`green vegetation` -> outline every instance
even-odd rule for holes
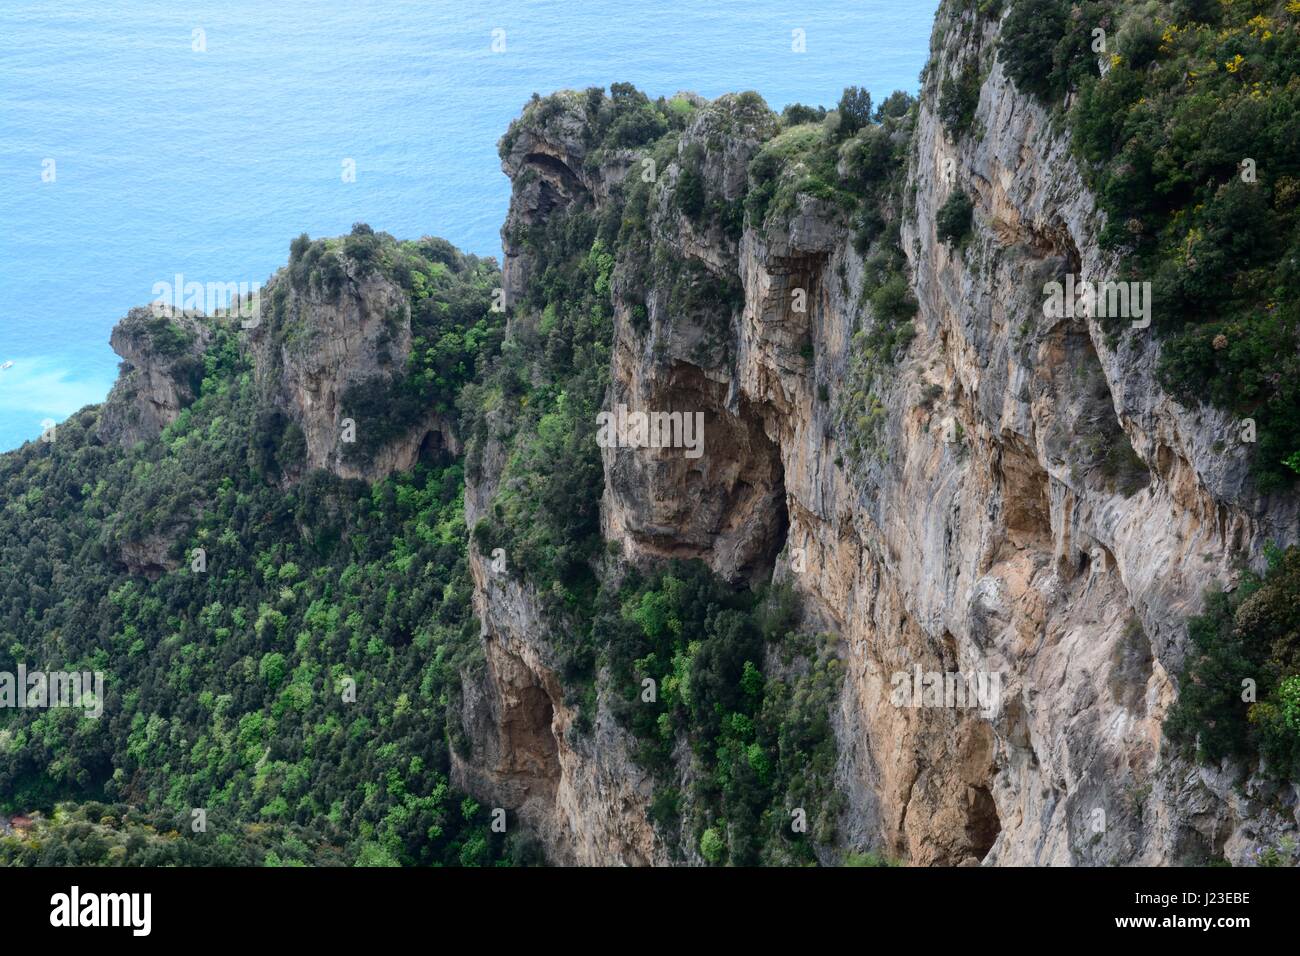
[[[1181,0],[1126,4],[1056,0],[1015,0],[1005,21],[999,54],[1018,87],[1056,105],[1072,90],[1078,97],[1067,118],[1086,175],[1108,216],[1102,242],[1122,253],[1132,278],[1152,281],[1156,331],[1164,337],[1161,374],[1164,385],[1188,405],[1206,401],[1257,421],[1258,437],[1254,465],[1262,490],[1295,485],[1295,474],[1284,463],[1300,451],[1300,168],[1300,5],[1292,0]],[[1104,77],[1092,48],[1094,28],[1107,31]]]
[[[556,343],[576,323],[612,336],[607,275],[613,264],[596,239],[586,255],[578,254],[591,226],[585,212],[562,228],[580,238],[569,257],[554,261],[552,280],[571,292],[548,301],[536,326],[525,319],[515,324],[527,348],[509,340],[486,388],[493,395],[478,404],[489,411],[478,420],[475,443],[509,440],[511,451],[491,512],[474,531],[479,549],[505,548],[514,567],[549,604],[559,624],[551,636],[569,703],[579,708],[579,729],[589,726],[598,674],[609,668],[614,712],[642,741],[638,759],[660,779],[651,814],[667,836],[675,836],[684,821],[705,860],[722,863],[813,861],[808,836],[791,832],[789,809],[804,807],[812,839],[828,842],[840,804],[833,788],[834,744],[827,711],[838,674],[833,656],[788,679],[764,677],[766,640],[779,640],[785,655],[816,654],[804,637],[764,630],[765,614],[753,592],[730,588],[697,563],[662,569],[643,581],[634,573],[618,581],[601,579],[593,569],[601,547],[597,506],[604,479],[592,426],[607,376],[608,358],[595,363],[567,359],[573,349]],[[683,795],[674,789],[672,749],[677,740],[685,740],[701,766],[693,790]],[[496,398],[523,381],[546,381],[548,386],[518,391],[509,404]],[[649,676],[661,687],[656,704],[641,701],[642,681]],[[579,355],[609,348],[606,341],[583,343]],[[526,357],[545,369],[544,375],[532,374]]]
[[[871,459],[885,460],[886,454],[879,439],[886,412],[880,395],[891,379],[891,371],[896,358],[907,348],[915,334],[912,318],[918,307],[902,270],[901,251],[880,252],[868,262],[865,290],[872,307],[872,320],[855,333],[847,373],[837,395],[837,420],[845,435],[844,449],[850,462],[859,467]]]
[[[768,141],[749,164],[749,189],[745,202],[746,220],[753,226],[781,227],[797,207],[801,195],[831,203],[851,217],[868,243],[885,224],[879,207],[893,183],[894,172],[905,165],[914,101],[904,93],[894,93],[873,111],[869,92],[853,86],[845,90],[836,114],[819,113],[802,106],[788,108],[783,119],[783,129]]]
[[[865,853],[850,853],[846,855],[843,865],[847,867],[866,868],[882,868],[893,867],[901,865],[898,861],[890,859],[876,852],[869,852]]]
[[[1110,14],[1114,4],[1095,0],[1073,3],[1068,0],[1010,0],[1009,10],[1002,24],[998,55],[1008,74],[1022,91],[1033,94],[1049,102],[1058,102],[1085,77],[1098,75],[1097,56],[1091,50],[1093,28],[1111,29],[1113,24]]]
[[[763,223],[771,215],[787,215],[795,206],[798,194],[803,191],[817,198],[834,199],[836,192],[825,180],[835,181],[833,173],[834,153],[825,147],[828,142],[825,130],[819,125],[809,124],[788,129],[766,144],[751,163],[749,169],[750,187],[745,204],[747,219],[754,224]],[[804,172],[813,164],[818,172],[782,176],[787,169]],[[812,164],[805,157],[813,158]]]
[[[726,347],[730,316],[741,304],[743,291],[737,276],[720,276],[651,237],[650,207],[667,178],[632,175],[601,210],[584,201],[513,237],[533,263],[512,332],[479,381],[462,391],[461,406],[467,440],[467,467],[473,476],[488,448],[503,445],[509,449],[497,496],[473,533],[480,549],[504,548],[554,610],[589,619],[598,585],[591,561],[602,551],[598,509],[604,477],[593,425],[606,397],[616,289],[638,329],[648,324],[650,297],[661,296],[661,306],[677,316],[690,316],[716,326],[711,348]],[[625,116],[653,111],[663,122],[636,121],[639,127],[657,130],[657,137],[636,143],[661,174],[674,162],[680,165],[672,200],[687,217],[736,237],[742,220],[740,202],[729,203],[707,187],[700,169],[705,155],[698,144],[678,156],[679,131],[696,108],[684,100],[652,102],[625,84],[615,84],[609,96],[596,87],[583,94],[561,93],[533,102],[500,143],[504,157],[525,127],[544,125],[565,110],[582,110],[593,155],[628,143],[614,134]],[[775,127],[773,116],[755,93],[730,96],[716,123]]]
[[[843,675],[830,638],[816,638],[797,632],[798,607],[791,591],[776,588],[765,596],[727,586],[698,562],[662,568],[643,580],[634,574],[615,592],[602,592],[592,632],[614,687],[625,691],[613,701],[614,712],[640,740],[639,761],[656,774],[655,817],[671,836],[682,820],[707,861],[736,865],[814,863],[813,843],[830,844],[844,799],[834,788],[835,745],[828,714]],[[675,752],[683,742],[690,748],[694,768],[691,791],[678,793]],[[793,830],[795,810],[806,818],[806,833]],[[644,699],[647,679],[658,688],[653,702]]]
[[[852,137],[872,120],[872,99],[867,89],[851,85],[843,91],[837,107],[839,123],[836,129],[836,139],[841,140]]]
[[[970,234],[973,223],[973,203],[967,194],[960,188],[955,188],[936,214],[936,230],[938,238],[950,247],[961,246]]]
[[[904,185],[916,114],[915,100],[903,93],[894,93],[877,108],[874,123],[864,127],[841,149],[849,184],[858,200],[852,216],[855,249],[866,258],[858,304],[869,307],[855,330],[847,370],[834,395],[834,414],[848,461],[854,468],[885,457],[878,437],[886,415],[882,395],[892,380],[894,361],[905,351],[915,335],[913,321],[917,308],[900,239],[901,221],[905,204]]]
[[[204,822],[204,832],[193,832],[194,819],[167,812],[148,813],[125,803],[106,804],[93,801],[80,804],[59,803],[49,817],[39,816],[27,836],[0,837],[0,866],[336,866],[348,863],[345,854],[337,847],[321,842],[311,831],[290,824],[238,823],[218,813]]]
[[[305,234],[293,242],[288,274],[293,287],[300,292],[342,287],[338,282],[323,277],[351,264],[353,276],[377,270],[397,283],[408,296],[406,315],[394,309],[383,334],[395,337],[409,314],[412,340],[407,367],[352,386],[342,396],[343,409],[357,424],[356,441],[344,446],[345,456],[354,460],[371,460],[377,451],[433,414],[455,422],[456,400],[463,385],[479,376],[489,359],[498,351],[504,332],[504,309],[492,310],[492,297],[502,280],[494,262],[458,252],[447,240],[429,237],[416,241],[399,242],[360,223],[346,239],[311,242]]]
[[[500,442],[510,449],[491,511],[473,531],[483,552],[505,547],[514,567],[526,568],[533,583],[558,610],[589,602],[595,586],[590,560],[600,551],[599,503],[604,474],[593,426],[604,401],[613,331],[610,281],[615,259],[596,235],[597,221],[589,209],[565,217],[557,216],[527,242],[535,264],[513,334],[491,365],[484,381],[465,390],[462,399],[469,469],[479,469],[485,448]]]
[[[970,129],[978,103],[979,92],[981,84],[979,74],[974,63],[970,63],[959,74],[945,78],[940,88],[939,117],[947,133],[954,139],[958,138]]]
[[[195,337],[191,331],[173,322],[165,316],[151,316],[144,321],[144,330],[150,341],[150,348],[158,355],[168,358],[178,358],[190,350],[194,343]]]
[[[0,668],[103,671],[107,686],[103,717],[93,721],[74,709],[0,709],[0,810],[51,813],[57,801],[78,801],[41,824],[40,846],[3,844],[0,860],[29,863],[322,863],[483,864],[536,859],[532,847],[489,831],[487,813],[449,787],[450,748],[464,745],[457,718],[460,671],[481,665],[470,605],[460,465],[421,468],[372,486],[317,472],[284,489],[278,483],[291,458],[301,454],[301,433],[261,405],[233,324],[219,324],[205,355],[200,395],[158,439],[125,452],[96,441],[97,408],[85,409],[60,426],[54,443],[32,443],[0,460]],[[296,243],[295,265],[319,264],[338,254],[338,245]],[[143,573],[129,570],[127,554],[155,539],[163,548]],[[208,811],[206,834],[190,829],[194,808]],[[196,548],[205,549],[206,571],[190,570]],[[375,259],[406,253],[383,241]],[[431,315],[443,312],[435,291]]]
[[[461,402],[468,430],[467,467],[473,475],[487,455],[504,455],[505,465],[496,495],[472,534],[481,553],[503,547],[512,567],[545,603],[554,626],[549,636],[569,705],[578,709],[575,733],[588,732],[599,692],[639,743],[637,758],[658,781],[650,814],[664,836],[713,864],[813,863],[813,844],[829,842],[841,804],[833,783],[835,748],[827,711],[841,679],[830,643],[797,633],[790,596],[763,595],[722,582],[701,564],[669,565],[645,574],[606,575],[598,509],[604,478],[593,422],[605,399],[615,305],[625,306],[635,330],[647,331],[651,304],[715,330],[713,348],[726,348],[730,318],[742,303],[739,277],[717,275],[697,261],[684,259],[652,234],[649,218],[661,191],[694,225],[735,238],[744,220],[756,225],[791,208],[801,188],[825,194],[806,170],[811,165],[838,185],[829,188],[848,212],[889,168],[896,146],[871,122],[838,143],[827,129],[801,122],[826,113],[802,106],[787,113],[796,125],[782,132],[759,98],[746,93],[711,108],[714,127],[737,124],[774,134],[751,164],[748,196],[730,204],[710,189],[703,171],[708,146],[696,142],[683,149],[667,115],[661,140],[640,145],[661,177],[630,176],[603,209],[581,202],[514,236],[533,261],[511,333],[482,382],[465,388]],[[595,149],[607,149],[606,98],[591,92],[584,101]],[[549,111],[574,107],[571,93],[551,107],[545,99],[513,127],[502,149]],[[852,182],[834,172],[840,149],[854,153]],[[684,751],[692,769],[689,789],[679,792],[678,760]],[[862,91],[849,98],[853,110],[870,111],[869,97]],[[806,813],[807,833],[791,830],[794,809]],[[642,699],[647,678],[659,688],[655,701]],[[889,127],[899,122],[898,100],[890,99]],[[676,178],[661,174],[676,162]],[[874,157],[877,169],[861,168]]]
[[[854,336],[847,374],[834,394],[835,419],[851,461],[856,467],[880,453],[878,438],[885,412],[881,397],[895,359],[907,347],[916,332],[911,322],[917,307],[910,290],[906,259],[900,246],[900,222],[905,203],[904,185],[916,114],[916,101],[904,92],[895,92],[872,111],[870,94],[854,86],[844,91],[835,115],[801,106],[786,108],[781,131],[764,145],[750,163],[745,212],[747,224],[770,232],[784,229],[803,196],[825,201],[845,216],[853,229],[855,249],[867,259],[859,303],[870,306]]]
[[[1170,738],[1201,759],[1214,762],[1230,756],[1252,762],[1262,758],[1268,771],[1282,780],[1300,780],[1300,548],[1291,547],[1284,552],[1274,549],[1269,555],[1269,567],[1262,577],[1246,573],[1235,591],[1208,593],[1205,611],[1188,622],[1190,645],[1180,685],[1180,697],[1165,726]]]
[[[827,112],[826,108],[821,106],[813,107],[797,103],[786,106],[783,110],[781,116],[781,124],[784,129],[811,123],[820,123],[825,119]]]
[[[704,148],[698,143],[692,143],[679,158],[681,170],[674,196],[677,206],[688,219],[706,230],[717,227],[730,242],[738,241],[743,231],[743,219],[744,209],[742,200],[728,200],[718,192],[708,193],[701,169],[704,161]]]
[[[537,848],[519,835],[491,833],[487,810],[450,787],[452,753],[470,756],[461,722],[461,676],[484,667],[470,600],[467,547],[506,549],[510,571],[536,592],[549,616],[557,669],[579,734],[589,733],[598,693],[638,743],[637,756],[655,775],[652,820],[680,852],[717,864],[814,863],[842,811],[830,710],[842,679],[832,636],[804,633],[790,592],[728,584],[697,563],[616,572],[599,531],[603,471],[594,422],[606,399],[616,308],[643,332],[655,315],[689,316],[707,331],[701,349],[723,349],[743,292],[738,278],[684,259],[651,230],[652,211],[669,201],[695,226],[736,240],[743,225],[773,226],[807,194],[830,200],[852,225],[870,264],[860,301],[871,310],[864,348],[891,356],[907,346],[914,311],[898,246],[901,173],[915,111],[911,98],[896,93],[874,110],[866,90],[846,90],[838,111],[792,106],[782,124],[754,93],[707,108],[691,97],[652,101],[626,84],[536,99],[500,143],[508,157],[526,126],[580,113],[590,161],[653,159],[659,177],[629,176],[606,202],[578,201],[509,236],[531,265],[509,323],[490,307],[500,277],[494,263],[463,255],[440,239],[400,242],[359,223],[346,238],[293,241],[288,267],[264,289],[271,357],[314,345],[302,302],[338,299],[371,280],[389,280],[402,290],[379,325],[380,347],[412,328],[411,359],[347,390],[341,403],[358,424],[354,455],[368,456],[433,413],[452,419],[466,446],[464,462],[441,458],[372,485],[305,470],[305,434],[267,398],[265,368],[255,376],[236,320],[215,320],[191,403],[159,439],[124,453],[97,441],[98,409],[85,409],[60,426],[55,443],[34,443],[0,460],[0,668],[96,669],[108,678],[104,715],[96,722],[68,709],[0,711],[0,809],[44,814],[28,838],[0,841],[0,863],[499,865],[538,862]],[[746,196],[726,201],[706,174],[707,151],[740,126],[765,143],[751,164]],[[489,468],[501,478],[472,534],[464,525],[465,473],[479,480]],[[678,150],[683,129],[697,118],[712,124],[707,142]],[[191,828],[193,810],[206,810],[206,830]],[[205,570],[190,568],[202,548]]]

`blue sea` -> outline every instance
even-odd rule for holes
[[[262,282],[284,262],[294,235],[339,235],[361,220],[401,238],[438,234],[470,252],[497,256],[510,187],[499,166],[495,143],[532,93],[630,81],[654,97],[688,89],[708,97],[752,88],[777,110],[792,102],[833,106],[845,85],[866,86],[878,101],[896,88],[915,93],[938,0],[711,0],[707,2],[511,0],[498,3],[236,0],[218,2],[2,0],[0,12],[0,363],[14,363],[0,372],[0,451],[39,435],[43,419],[58,420],[105,397],[116,376],[118,360],[107,345],[111,327],[130,307],[150,302],[160,281]],[[800,30],[806,52],[793,51]]]

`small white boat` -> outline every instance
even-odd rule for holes
[[[14,361],[7,361],[0,366],[0,370],[6,370],[14,366]]]

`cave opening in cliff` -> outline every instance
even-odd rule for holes
[[[987,857],[1001,831],[1001,825],[994,799],[988,787],[976,786],[969,789],[968,796],[969,803],[967,817],[966,833],[972,852],[982,861]]]
[[[420,442],[417,458],[418,462],[431,467],[440,468],[449,464],[453,456],[440,429],[430,429]]]
[[[559,748],[553,725],[555,710],[551,697],[541,680],[519,657],[503,650],[491,654],[501,707],[498,726],[501,763],[497,771],[525,787],[514,800],[503,796],[507,803],[520,803],[527,796],[537,796],[552,787],[560,775]]]
[[[741,399],[736,416],[748,438],[748,463],[738,462],[741,467],[754,467],[764,481],[755,488],[747,481],[739,481],[734,497],[737,502],[765,502],[763,512],[755,516],[750,559],[740,566],[738,575],[756,583],[770,582],[779,555],[785,547],[789,526],[789,515],[785,483],[784,465],[779,446],[768,436],[760,410],[747,400]],[[744,506],[736,514],[743,514]]]
[[[533,152],[528,154],[525,161],[531,167],[541,173],[537,198],[537,216],[540,221],[546,221],[551,211],[566,204],[567,197],[574,195],[581,190],[580,181],[571,169],[562,160],[544,153]]]
[[[741,396],[728,402],[728,388],[696,366],[679,361],[656,371],[655,379],[635,390],[615,391],[609,404],[615,409],[625,405],[632,412],[702,415],[703,428],[699,448],[637,447],[625,442],[607,443],[604,449],[607,496],[602,519],[608,532],[612,528],[639,558],[702,560],[728,581],[767,582],[785,542],[788,523],[784,468],[778,443],[772,436],[782,428],[773,413]]]

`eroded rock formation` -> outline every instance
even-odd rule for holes
[[[1233,861],[1297,822],[1271,802],[1271,786],[1232,769],[1189,766],[1163,745],[1162,722],[1176,696],[1188,615],[1199,609],[1206,586],[1231,583],[1241,562],[1258,565],[1265,542],[1297,541],[1296,500],[1257,495],[1229,416],[1179,405],[1155,381],[1159,345],[1150,329],[1109,332],[1096,320],[1047,319],[1042,308],[1043,282],[1068,271],[1104,277],[1116,269],[1098,244],[1099,214],[1074,162],[1068,140],[1039,104],[1015,90],[995,58],[996,23],[944,5],[915,125],[901,238],[918,307],[914,336],[880,394],[883,410],[875,457],[850,464],[832,398],[851,367],[854,331],[875,320],[858,299],[865,264],[842,212],[804,195],[779,231],[748,222],[739,239],[692,224],[669,199],[680,168],[664,169],[649,220],[653,240],[716,281],[744,289],[734,309],[679,310],[667,295],[674,276],[654,271],[643,297],[630,293],[641,264],[624,255],[614,274],[615,331],[608,408],[704,411],[708,451],[696,461],[664,450],[606,448],[602,530],[627,562],[698,556],[729,579],[789,579],[804,596],[809,615],[837,633],[846,675],[836,715],[840,786],[849,799],[839,830],[843,848],[878,848],[917,864],[1173,864],[1222,855]],[[458,772],[468,787],[517,809],[559,862],[646,863],[663,860],[663,846],[644,816],[650,788],[602,706],[593,735],[570,742],[571,716],[545,635],[564,623],[545,619],[536,596],[472,552],[489,676],[467,696],[466,717],[477,755]],[[600,207],[638,166],[628,155],[590,162],[577,102],[540,123],[524,123],[502,163],[516,187],[506,228],[506,287],[516,298],[532,263],[515,232],[578,203]],[[708,187],[728,200],[743,194],[746,166],[770,131],[727,96],[700,109],[678,144],[678,157],[699,148]],[[914,670],[997,675],[1002,693],[997,709],[900,707],[890,699],[893,675]],[[985,75],[974,120],[983,135],[951,139],[937,118],[938,83],[974,62]],[[954,247],[937,238],[936,213],[958,187],[974,199],[973,235]],[[467,495],[470,526],[487,507],[503,458],[499,448]]]
[[[159,307],[140,307],[131,310],[113,330],[110,340],[111,347],[123,360],[121,373],[106,403],[99,428],[100,437],[106,441],[126,446],[155,438],[176,419],[182,409],[196,397],[202,372],[202,357],[212,330],[199,313]]]

